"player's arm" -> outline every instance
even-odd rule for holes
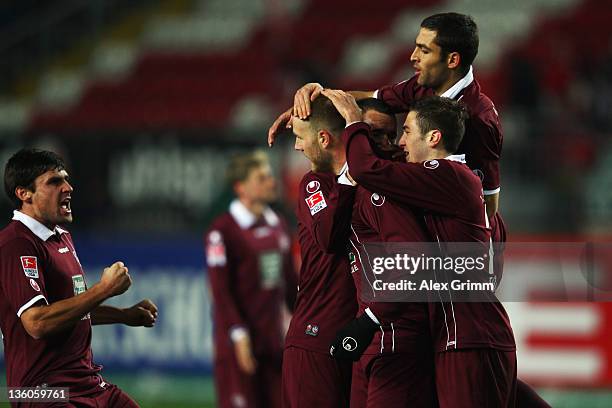
[[[205,238],[205,249],[209,280],[214,304],[218,310],[222,310],[228,322],[228,335],[234,346],[234,352],[240,369],[247,374],[254,374],[257,364],[253,355],[249,331],[245,321],[237,306],[236,295],[232,285],[234,281],[232,271],[232,253],[223,230],[214,226]]]
[[[123,293],[131,286],[131,279],[126,268],[122,262],[117,262],[109,267],[105,268],[100,281],[82,294],[47,305],[30,307],[20,315],[21,321],[27,333],[35,339],[40,339],[67,329],[80,321],[82,317],[96,308],[106,299]]]
[[[446,214],[456,214],[456,206],[465,196],[460,186],[453,186],[449,189],[448,172],[435,169],[449,165],[443,160],[435,161],[435,166],[426,167],[426,163],[410,163],[389,161],[377,157],[370,144],[370,127],[361,121],[361,115],[359,109],[351,95],[341,91],[333,90],[325,90],[321,92],[330,99],[349,125],[343,132],[341,137],[346,149],[346,155],[351,177],[359,184],[370,190],[378,192],[392,199],[402,203]]]
[[[484,198],[486,206],[487,216],[490,218],[494,217],[498,210],[499,202],[499,192],[497,193],[486,195],[484,195]]]
[[[100,305],[91,312],[92,325],[112,324],[119,323],[134,327],[153,327],[157,318],[158,310],[155,304],[150,299],[145,299],[129,308],[120,308],[108,305]]]
[[[323,89],[322,85],[318,83],[308,83],[301,87],[294,96],[294,102],[293,106],[289,108],[279,115],[268,131],[268,145],[272,147],[278,135],[283,131],[291,127],[291,117],[294,115],[302,119],[306,119],[311,114],[310,106],[310,102],[316,98]],[[375,91],[348,91],[354,96],[356,100],[366,99],[374,96]]]
[[[502,147],[503,137],[501,126],[497,112],[492,105],[491,108],[477,116],[470,118],[468,122],[468,129],[471,134],[471,138],[475,141],[470,147],[470,154],[467,158],[470,166],[482,179],[483,190],[487,211],[488,218],[492,218],[498,210],[499,205],[500,185],[500,159]]]
[[[300,198],[298,204],[300,220],[311,234],[318,247],[327,253],[331,253],[344,250],[344,245],[347,241],[350,222],[356,187],[334,183],[330,183],[311,174],[305,177],[300,185]]]
[[[283,254],[283,270],[285,303],[288,311],[293,314],[295,302],[297,295],[298,277],[293,258],[292,252],[293,244],[292,246],[293,241],[291,240],[289,245],[289,249]]]

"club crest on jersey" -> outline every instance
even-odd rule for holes
[[[29,281],[31,286],[35,291],[40,292],[41,290],[38,284],[34,279],[30,279],[30,281]]]
[[[380,195],[376,193],[373,193],[371,196],[371,203],[375,206],[379,207],[383,205],[385,201],[385,196]]]
[[[26,277],[38,279],[39,277],[38,269],[37,264],[37,257],[33,256],[21,256],[20,259],[23,270]]]
[[[424,167],[431,170],[435,169],[439,167],[439,161],[437,160],[428,160],[424,162],[423,163]]]
[[[305,199],[307,205],[310,210],[311,215],[313,216],[320,211],[327,207],[327,205],[322,192],[318,191]]]
[[[307,184],[306,189],[307,193],[312,194],[319,190],[320,188],[320,183],[316,180],[312,180]]]
[[[481,183],[484,179],[484,174],[482,170],[478,169],[474,169],[473,172],[476,176],[478,176],[481,181]]]
[[[311,336],[315,337],[318,336],[319,328],[317,325],[308,324],[306,328],[305,334]]]

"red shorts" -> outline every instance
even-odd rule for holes
[[[378,408],[403,407],[428,408],[437,407],[432,353],[426,349],[422,352],[406,353],[386,353],[375,355],[364,355],[360,360],[354,364],[353,375],[353,382],[351,392],[351,408]]]
[[[139,405],[118,387],[108,383],[105,387],[98,392],[87,396],[70,397],[69,402],[43,403],[20,403],[13,406],[20,408],[95,408],[102,407],[125,408],[139,408]]]
[[[435,357],[436,383],[437,392],[440,408],[460,408],[491,407],[502,408],[515,406],[517,381],[516,353],[489,349],[467,349],[463,350],[453,350],[437,353]]]
[[[281,404],[281,356],[255,356],[257,363],[257,368],[254,375],[248,375],[241,371],[233,354],[229,357],[216,359],[214,363],[214,377],[216,390],[217,406],[221,408],[250,407],[260,408],[280,408]]]
[[[284,352],[283,359],[282,390],[283,408],[311,407],[332,408],[349,407],[349,403],[351,384],[351,375],[352,363],[348,361],[342,361],[336,360],[328,354],[303,349],[296,347],[287,347]]]

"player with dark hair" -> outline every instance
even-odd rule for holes
[[[329,354],[329,346],[338,327],[342,327],[354,318],[357,310],[355,290],[352,282],[346,246],[355,187],[336,184],[336,180],[346,162],[344,147],[339,138],[345,126],[345,121],[326,97],[321,96],[313,101],[313,114],[306,120],[294,118],[295,149],[302,152],[311,163],[311,171],[304,175],[299,187],[299,197],[296,213],[298,221],[298,236],[302,261],[299,276],[299,289],[294,312],[288,332],[283,359],[283,407],[313,406],[334,408],[348,407],[351,383],[351,361],[335,361]]]
[[[463,155],[456,155],[451,149],[459,144],[463,135],[464,107],[448,98],[432,97],[416,102],[407,116],[400,144],[408,154],[406,164],[378,159],[373,153],[368,140],[369,127],[361,121],[361,114],[353,97],[341,91],[324,90],[323,94],[328,96],[349,123],[356,122],[343,134],[350,174],[359,185],[382,194],[387,198],[423,211],[425,229],[434,242],[471,242],[483,244],[483,249],[489,245],[490,236],[480,180],[466,167]],[[514,338],[506,312],[498,301],[476,303],[456,302],[429,302],[429,316],[434,346],[437,396],[441,407],[470,407],[481,406],[514,407],[516,395],[516,359]],[[369,335],[362,325],[355,321],[342,330],[338,340],[349,335],[356,338]],[[388,324],[384,310],[380,312],[376,305],[370,307],[374,318],[382,324]]]
[[[375,91],[354,91],[350,92],[357,100],[373,97],[383,100],[391,106],[396,113],[408,111],[413,102],[426,96],[437,95],[463,101],[467,108],[470,117],[466,122],[466,133],[456,153],[465,154],[467,164],[482,181],[484,197],[492,231],[492,240],[496,249],[494,256],[494,270],[498,285],[503,273],[503,245],[507,239],[506,227],[499,212],[500,176],[499,162],[502,148],[503,134],[497,111],[493,103],[483,92],[473,73],[472,64],[478,52],[479,40],[477,25],[469,15],[449,12],[432,15],[422,21],[410,59],[416,72],[410,79],[388,86],[384,86]],[[305,85],[296,92],[293,106],[279,116],[269,130],[268,143],[273,144],[277,134],[289,125],[292,114],[304,119],[310,114],[309,103],[324,89],[320,84],[311,83]],[[527,384],[520,381],[518,399],[523,406],[549,407]]]
[[[371,284],[375,278],[371,274],[371,260],[365,245],[384,242],[425,242],[429,240],[414,211],[409,207],[387,200],[375,190],[370,191],[357,185],[349,235],[352,274],[358,295],[360,320],[367,327],[371,327],[372,338],[358,339],[362,345],[348,353],[340,340],[334,346],[334,353],[343,355],[352,360],[359,359],[353,365],[351,408],[400,406],[421,407],[436,407],[436,398],[431,341],[427,305],[423,303],[403,303],[391,302],[371,304],[370,295]],[[397,147],[388,141],[395,141],[397,125],[396,118],[385,103],[376,99],[365,99],[357,102],[362,111],[363,121],[371,127],[370,144],[380,157],[394,158]],[[370,306],[376,309],[376,313],[386,317],[383,324],[368,317]],[[398,381],[397,378],[410,378],[410,381]],[[403,154],[396,159],[405,160]],[[373,137],[375,133],[383,136]]]
[[[22,149],[13,155],[6,164],[4,178],[5,191],[15,208],[13,219],[0,233],[0,326],[2,330],[7,371],[7,386],[12,387],[68,387],[70,406],[88,406],[138,407],[136,403],[116,386],[108,383],[99,375],[101,367],[92,362],[91,341],[92,325],[118,323],[134,326],[152,327],[157,317],[157,307],[149,300],[144,300],[130,308],[121,309],[101,304],[107,299],[124,293],[131,286],[131,278],[123,262],[116,262],[104,270],[98,283],[88,286],[70,234],[58,225],[72,223],[71,199],[73,190],[63,159],[53,152],[31,149]]]
[[[283,300],[291,311],[295,300],[296,280],[290,249],[290,240],[285,221],[268,206],[276,197],[275,181],[266,155],[262,151],[235,156],[229,164],[227,178],[236,196],[227,211],[214,220],[205,236],[205,247],[210,285],[212,290],[215,352],[214,359],[214,375],[219,407],[280,407],[281,366],[283,337],[281,313]]]

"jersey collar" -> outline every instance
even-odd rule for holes
[[[47,241],[49,238],[57,233],[57,235],[68,232],[57,226],[52,230],[48,229],[46,226],[35,219],[17,210],[14,210],[12,219],[19,221],[25,225],[29,230],[43,241]]]
[[[248,210],[244,204],[237,199],[234,199],[230,205],[229,211],[232,216],[241,229],[247,229],[253,226],[257,221],[255,215]],[[271,208],[267,207],[263,213],[263,217],[267,224],[273,227],[278,225],[279,221],[278,217]]]
[[[466,163],[465,154],[457,154],[453,155],[450,155],[445,158],[447,160],[463,163],[465,164]]]
[[[456,98],[457,95],[464,89],[472,83],[474,79],[473,70],[471,65],[467,74],[450,88],[439,96],[446,97],[452,99]]]

